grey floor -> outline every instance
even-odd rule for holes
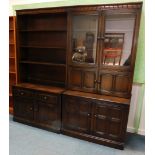
[[[142,136],[131,134],[127,136],[126,145],[124,150],[123,151],[96,144],[81,140],[67,136],[50,132],[40,129],[29,126],[19,123],[13,121],[12,119],[12,115],[10,115],[9,128],[10,132],[9,137],[9,155],[144,155],[145,153],[145,138]]]

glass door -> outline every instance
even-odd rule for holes
[[[98,22],[98,15],[92,14],[80,14],[76,15],[73,15],[72,18],[72,32],[71,58],[71,62],[75,64],[95,64],[96,62],[96,54],[97,40]]]
[[[120,13],[116,14],[109,14],[105,15],[105,23],[104,42],[104,46],[102,50],[101,61],[103,66],[130,66],[131,60],[132,43],[134,32],[135,18],[133,14],[129,14],[125,13],[123,14]]]

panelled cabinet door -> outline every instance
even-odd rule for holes
[[[96,92],[97,90],[97,86],[96,82],[97,76],[97,72],[95,68],[91,69],[89,69],[85,68],[85,69],[74,67],[69,67],[69,71],[68,86],[70,89],[77,90],[82,90],[88,92]]]
[[[33,102],[34,104],[33,93],[31,91],[23,90],[21,90],[13,89],[13,95],[15,96],[14,99],[14,116],[20,118],[27,120],[33,120],[34,118],[34,114],[33,109],[34,107]]]
[[[124,73],[119,72],[119,73],[115,75],[114,80],[115,81],[114,84],[114,90],[117,95],[121,97],[129,97],[130,95],[130,90],[131,80],[131,76],[130,72],[122,72]]]
[[[96,92],[97,88],[96,82],[97,76],[97,74],[95,70],[93,69],[91,70],[84,70],[83,73],[82,81],[83,79],[82,85],[82,89],[83,89],[88,92]]]
[[[101,70],[99,74],[99,85],[98,89],[101,94],[113,95],[121,97],[128,97],[130,96],[130,92],[131,78],[130,72],[125,72],[103,71]]]
[[[80,90],[82,87],[82,70],[79,68],[77,68],[69,67],[68,78],[68,87],[72,89]]]
[[[83,133],[89,133],[91,120],[91,103],[90,103],[87,101],[79,98],[68,96],[63,96],[62,111],[62,128],[64,129],[77,131]]]
[[[107,138],[115,140],[120,140],[120,141],[124,138],[126,130],[126,126],[128,114],[128,108],[126,107],[113,104],[109,103],[105,103],[99,102],[101,103],[96,103],[94,107],[93,125],[93,134],[100,137]]]
[[[37,94],[38,96],[38,98],[34,106],[35,118],[36,122],[40,124],[41,125],[51,128],[55,129],[56,130],[60,130],[60,113],[61,105],[59,101],[59,97],[58,97],[54,95],[49,95],[42,93]]]
[[[113,88],[113,75],[109,72],[101,71],[99,75],[99,87],[98,87],[101,94],[110,94],[112,92]]]

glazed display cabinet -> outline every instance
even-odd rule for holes
[[[14,120],[34,126],[86,140],[116,148],[123,149],[125,138],[129,112],[134,69],[141,13],[142,3],[131,3],[100,5],[74,6],[38,9],[17,10],[17,54],[17,74],[18,83],[13,86],[14,114]]]

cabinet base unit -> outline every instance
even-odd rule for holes
[[[23,85],[21,84],[22,85],[13,86],[13,90],[14,110],[14,115],[13,119],[16,121],[20,122],[34,126],[42,128],[56,132],[60,132],[61,122],[61,94],[63,90],[64,89],[53,87],[49,88],[44,86],[37,86],[30,84]]]
[[[127,99],[120,98],[94,94],[75,91],[67,91],[63,93],[62,102],[62,132],[67,135],[75,137],[93,142],[116,148],[121,149],[125,148],[124,147],[124,143],[126,132],[128,118],[129,108],[129,100]]]

